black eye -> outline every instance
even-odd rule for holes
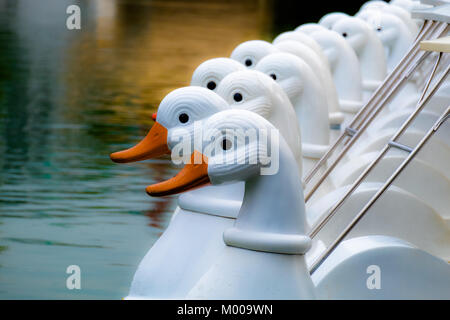
[[[189,121],[189,116],[185,113],[183,113],[179,115],[179,120],[181,123],[185,123]]]
[[[277,76],[274,74],[270,74],[270,77],[272,77],[274,81],[275,80],[277,79]]]
[[[216,83],[213,81],[211,81],[207,83],[207,88],[211,90],[214,90],[216,87]]]
[[[245,65],[248,67],[252,65],[252,60],[250,59],[246,59],[245,61]]]
[[[375,30],[380,31],[382,30],[382,27],[376,27],[378,28]]]
[[[242,101],[243,98],[241,93],[235,93],[233,97],[234,101],[238,102]]]
[[[343,37],[347,37],[347,33],[345,32],[343,33],[342,34]]]
[[[223,139],[222,142],[222,149],[226,151],[230,149],[231,149],[232,144],[230,140],[226,139]]]

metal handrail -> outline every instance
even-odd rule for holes
[[[431,29],[433,29],[432,27],[437,25],[432,21],[427,21],[423,24],[422,28],[412,46],[408,54],[403,58],[395,69],[391,72],[381,85],[374,93],[370,98],[366,105],[362,107],[352,120],[349,127],[353,127],[362,115],[369,109],[371,104],[375,98],[380,93],[390,80],[390,78],[393,78],[401,67],[403,65],[407,62],[408,57],[412,57],[412,54],[418,52],[419,48],[420,41],[427,36]],[[325,164],[326,161],[331,155],[343,139],[349,135],[346,133],[342,133],[335,142],[330,148],[327,152],[312,169],[305,178],[304,181],[305,185],[309,183],[315,173],[317,173],[320,167]]]
[[[429,38],[433,36],[438,36],[445,32],[448,28],[447,23],[436,23],[432,21],[427,21],[424,25],[421,34],[417,38],[410,50],[391,74],[387,77],[383,83],[375,92],[367,103],[355,116],[349,126],[349,130],[345,130],[336,141],[308,174],[304,181],[305,188],[313,177],[326,162],[345,138],[351,136],[350,140],[344,147],[333,162],[328,167],[316,183],[305,196],[305,203],[309,200],[315,191],[319,188],[321,184],[362,134],[364,131],[392,97],[404,84],[406,79],[416,70],[429,54],[429,52],[421,52],[419,49],[419,43],[425,38]],[[362,119],[359,124],[360,117]]]
[[[323,262],[339,244],[349,233],[353,228],[364,216],[373,205],[389,187],[400,174],[439,128],[450,116],[450,106],[448,106],[446,110],[425,135],[417,145],[396,170],[388,179],[384,184],[350,223],[346,228],[336,239],[313,264],[310,269],[310,274],[314,273]]]
[[[394,135],[377,156],[356,180],[347,191],[344,195],[318,223],[314,225],[309,233],[310,238],[314,238],[320,231],[336,213],[337,211],[358,187],[361,183],[389,150],[393,146],[395,146],[396,141],[404,132],[415,119],[423,109],[427,103],[439,88],[442,83],[450,71],[450,63],[447,67],[444,72],[425,97],[424,96],[434,76],[442,56],[442,52],[438,57],[426,85],[423,93],[416,108],[408,118],[397,131]]]
[[[380,104],[379,100],[385,97],[387,91],[387,96],[389,97],[398,90],[399,87],[406,79],[422,62],[424,56],[428,56],[429,53],[419,52],[419,45],[421,40],[435,35],[437,30],[439,35],[443,32],[442,28],[448,25],[444,23],[437,23],[429,22],[425,24],[425,30],[413,45],[409,52],[375,92],[367,103],[356,115],[349,126],[352,130],[359,129],[366,119],[370,120],[374,118],[374,114],[370,117],[372,111]],[[305,179],[304,183],[307,186],[313,176],[325,163],[341,142],[349,135],[347,130],[346,130],[310,172]],[[338,156],[334,163],[330,164],[328,168],[317,183],[305,197],[307,202],[314,192],[337,164],[349,148],[348,148],[344,148]],[[348,143],[352,144],[357,140],[353,135],[352,140]],[[414,65],[413,62],[418,54],[419,57]],[[385,103],[389,99],[385,99],[380,103]],[[359,124],[358,122],[359,118],[363,118]],[[397,81],[401,77],[400,83]],[[409,70],[406,69],[411,65]]]

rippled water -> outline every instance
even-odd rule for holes
[[[255,38],[267,38],[269,19],[266,1],[196,1],[192,2],[117,0],[79,1],[57,0],[0,0],[0,288],[0,298],[120,298],[126,295],[137,264],[167,225],[176,204],[174,198],[149,198],[144,191],[145,186],[173,175],[175,170],[166,159],[127,165],[116,165],[109,160],[109,153],[128,147],[145,135],[152,123],[150,116],[163,96],[175,88],[188,84],[193,70],[202,61],[208,58],[229,55],[233,47],[244,40]],[[82,16],[82,30],[66,30],[66,7],[74,3],[80,4]],[[80,265],[82,290],[67,290],[66,285],[66,268],[70,265]]]

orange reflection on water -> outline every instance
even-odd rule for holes
[[[229,1],[149,1],[123,0],[98,0],[87,2],[81,9],[84,19],[82,30],[73,33],[65,57],[64,70],[60,73],[64,79],[65,95],[63,99],[67,107],[63,108],[62,113],[67,122],[85,125],[93,138],[105,144],[121,143],[119,149],[133,145],[145,135],[153,123],[150,116],[157,108],[162,98],[174,89],[189,85],[193,71],[201,63],[209,58],[229,56],[234,47],[244,41],[254,39],[268,39],[270,27],[269,0]],[[160,214],[170,211],[173,201],[169,198],[151,200],[146,214],[150,219],[149,225],[161,229],[163,220]],[[149,183],[164,180],[174,172],[168,160],[165,164],[148,163],[151,174],[148,178]]]
[[[176,88],[189,85],[192,73],[197,66],[206,59],[215,57],[228,56],[236,45],[246,40],[255,39],[267,39],[270,19],[268,1],[155,1],[149,2],[137,1],[99,0],[88,9],[92,20],[74,41],[70,50],[67,77],[68,86],[67,101],[74,106],[89,105],[89,112],[99,109],[104,120],[111,124],[149,127],[152,123],[151,116],[165,95]]]

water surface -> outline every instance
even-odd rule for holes
[[[0,289],[0,299],[62,299],[71,298],[117,299],[126,295],[135,270],[140,260],[165,229],[176,205],[176,198],[149,198],[144,191],[146,185],[169,178],[177,172],[167,158],[127,165],[116,165],[109,160],[109,153],[131,146],[146,134],[152,124],[151,116],[166,93],[176,88],[187,85],[196,66],[207,58],[229,55],[233,47],[244,40],[268,38],[270,19],[267,1],[166,1],[108,0],[86,1],[51,0],[0,0]],[[66,9],[71,3],[81,6],[82,30],[66,30]],[[66,267],[79,264],[82,273],[81,290],[67,290],[66,285]]]

